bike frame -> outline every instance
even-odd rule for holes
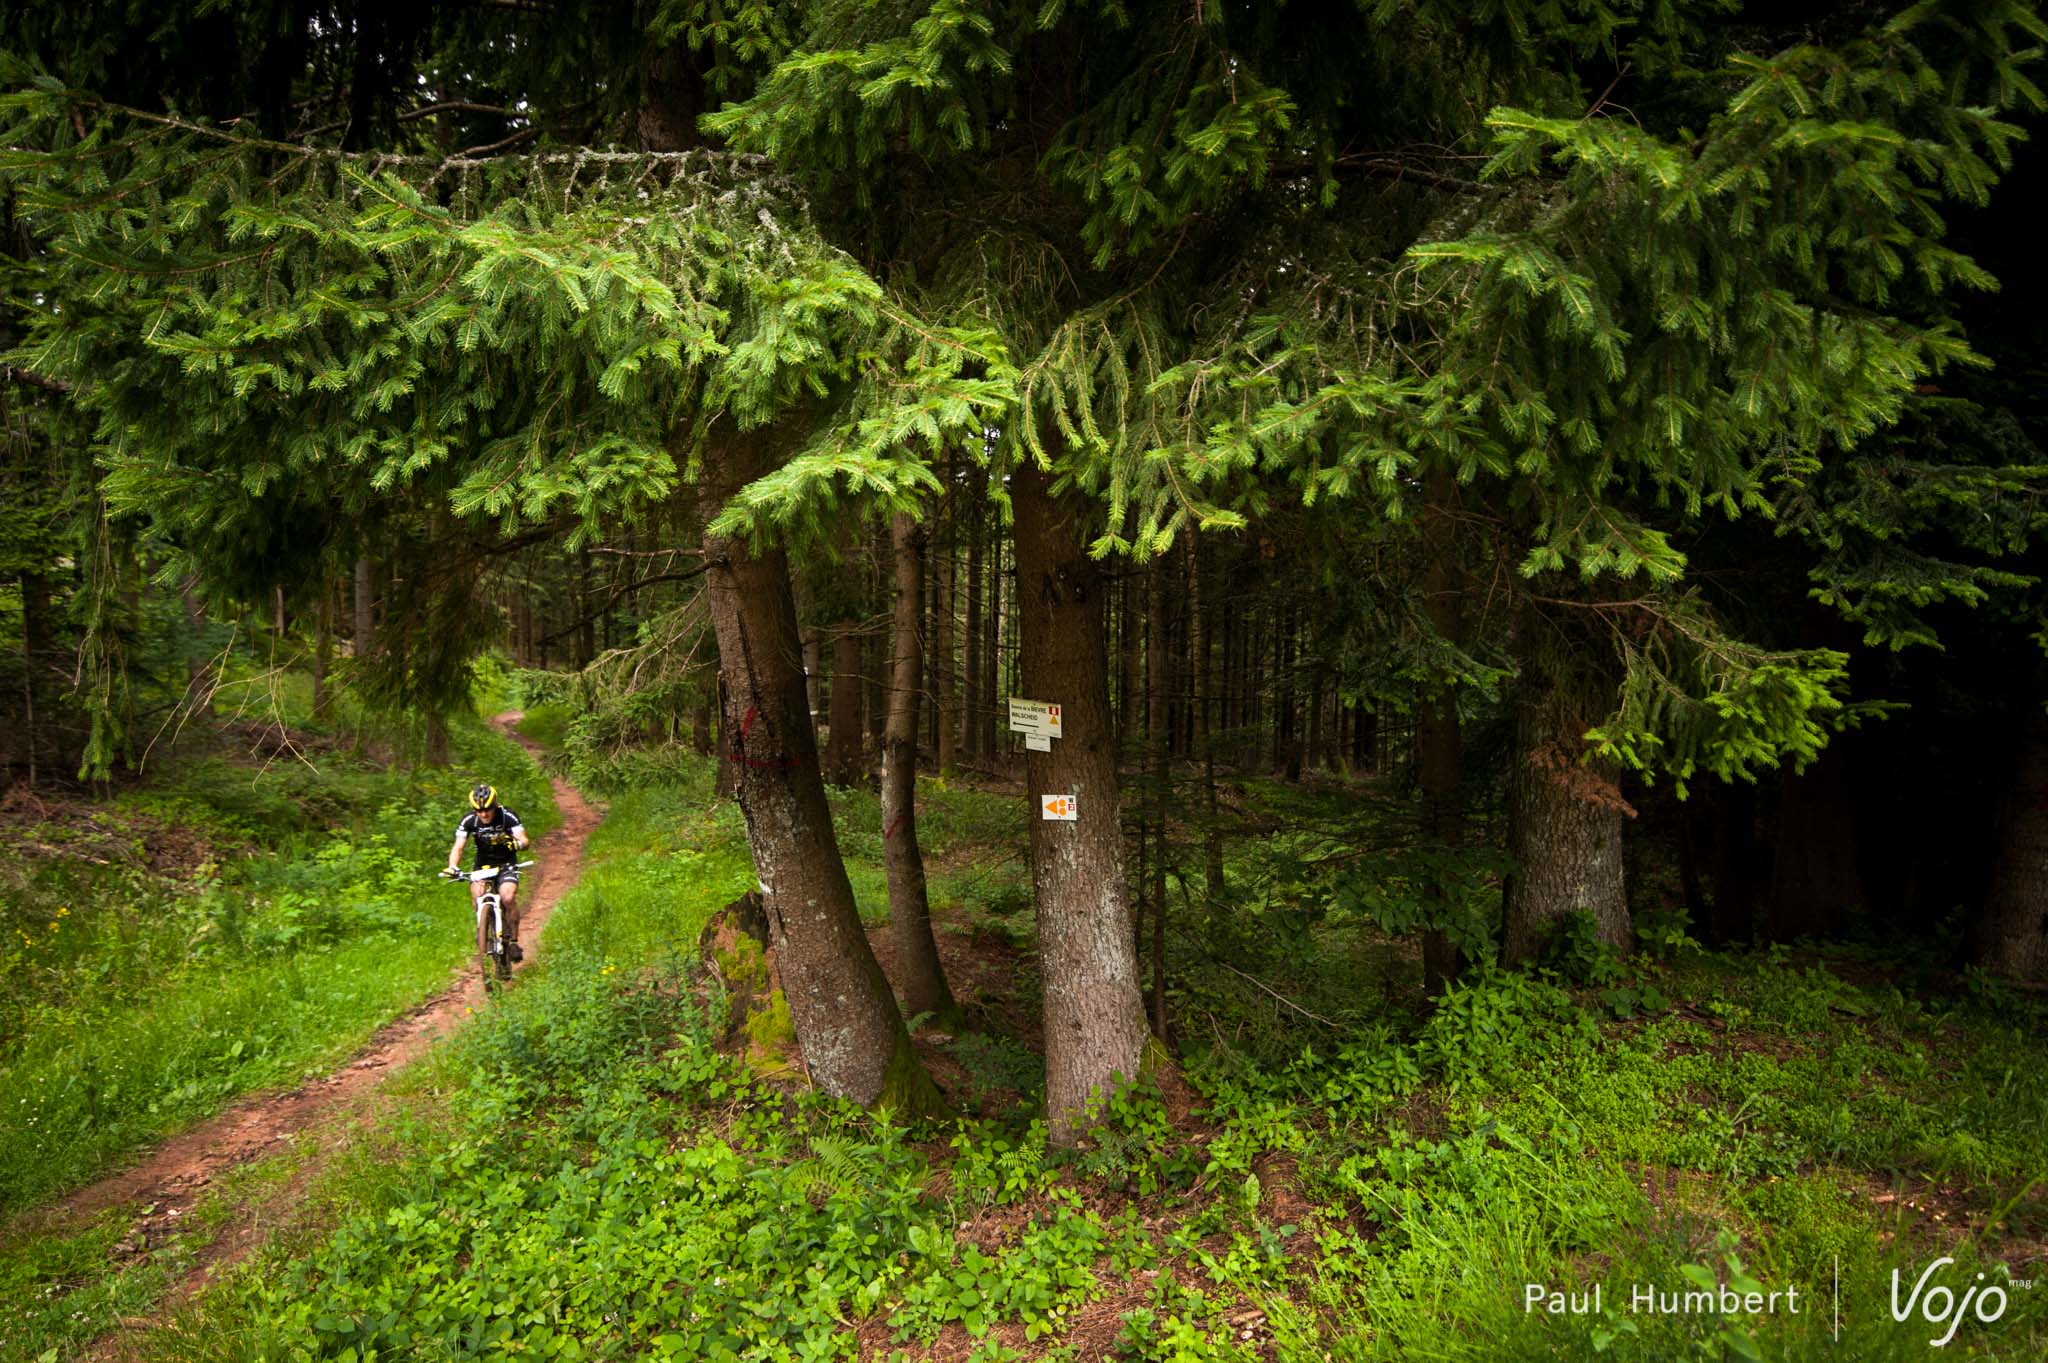
[[[501,897],[494,886],[508,869],[523,869],[534,864],[532,859],[515,863],[511,866],[490,866],[467,872],[442,873],[449,879],[463,883],[491,882],[492,887],[476,898],[478,926],[481,930],[487,907],[491,915],[488,955],[501,967],[504,959],[503,924]]]

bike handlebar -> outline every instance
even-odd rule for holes
[[[508,870],[532,867],[536,863],[530,859],[515,863],[509,866],[491,866],[468,872],[444,868],[437,873],[440,878],[471,882],[497,878]]]

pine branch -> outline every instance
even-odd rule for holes
[[[0,377],[10,382],[19,383],[60,394],[68,394],[74,390],[69,382],[47,377],[17,366],[0,365]]]
[[[461,112],[491,114],[511,118],[523,118],[531,116],[529,111],[459,100],[449,100],[428,105],[396,115],[394,121],[401,122],[413,120],[445,112]]]

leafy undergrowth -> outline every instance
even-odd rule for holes
[[[235,1095],[323,1071],[385,1022],[440,987],[469,950],[470,926],[457,896],[430,876],[443,858],[473,772],[488,772],[537,831],[556,817],[546,782],[516,743],[472,719],[456,725],[457,764],[447,770],[394,770],[358,759],[333,740],[302,734],[299,755],[264,758],[234,729],[209,746],[195,733],[145,782],[102,805],[77,801],[18,808],[0,851],[0,1212],[27,1207],[84,1182],[123,1154],[217,1110]]]
[[[520,735],[545,749],[556,750],[561,747],[573,712],[561,702],[543,702],[526,706],[516,727]]]
[[[1177,1123],[1149,1088],[1114,1101],[1083,1151],[1053,1152],[1028,1101],[1007,1117],[904,1128],[769,1081],[719,1052],[681,974],[706,913],[748,882],[738,816],[708,803],[701,763],[684,786],[642,788],[618,800],[591,847],[587,882],[556,911],[539,969],[436,1063],[436,1121],[411,1135],[406,1157],[357,1171],[318,1232],[286,1237],[140,1346],[143,1356],[210,1359],[589,1358],[1302,1359],[2036,1359],[2048,1343],[2048,1294],[2013,1281],[2038,1273],[2048,1214],[2032,1181],[2048,1163],[2048,1067],[2034,1043],[2039,1013],[2006,997],[1911,1001],[1887,984],[1852,985],[1818,958],[1698,953],[1593,972],[1476,973],[1424,1021],[1399,1012],[1272,1060],[1220,1042],[1183,1053],[1197,1108]],[[1030,1055],[1018,1037],[983,1032],[952,1041],[958,1107],[978,1082],[1029,1088]],[[1891,1273],[1903,1301],[1931,1265],[1921,1298],[1946,1311],[1980,1289],[1943,1354],[1944,1321],[1892,1318]],[[936,793],[965,807],[933,849],[942,862],[994,827],[965,793]],[[1773,1304],[1722,1315],[1723,1289]],[[1708,1310],[1631,1310],[1639,1290],[1662,1302]],[[2002,1290],[1997,1320],[1978,1319],[1986,1286]]]

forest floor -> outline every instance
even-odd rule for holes
[[[919,779],[939,954],[970,1025],[956,1034],[919,1026],[916,1048],[958,1117],[905,1128],[821,1099],[775,1061],[772,1013],[744,1057],[713,1043],[725,1021],[691,972],[706,917],[755,882],[738,809],[711,796],[712,763],[662,752],[577,782],[611,797],[574,884],[560,876],[540,969],[402,1070],[373,1071],[350,1101],[213,1177],[162,1244],[137,1245],[133,1202],[11,1264],[0,1243],[0,1290],[48,1298],[42,1335],[0,1359],[55,1363],[96,1340],[96,1357],[134,1363],[362,1357],[819,1358],[956,1363],[1393,1363],[1407,1359],[1905,1363],[1960,1354],[2015,1363],[2048,1349],[2047,1221],[2048,1077],[2032,1003],[1913,974],[1908,961],[1848,944],[1721,953],[1682,944],[1607,965],[1604,984],[1486,969],[1432,1011],[1419,1008],[1413,943],[1311,896],[1302,877],[1328,836],[1364,842],[1349,826],[1313,831],[1317,811],[1351,812],[1372,792],[1246,786],[1246,827],[1230,850],[1230,912],[1181,914],[1169,970],[1179,1055],[1196,1110],[1141,1090],[1116,1100],[1082,1150],[1049,1150],[1040,1109],[1040,986],[1017,793],[1001,781]],[[1886,1308],[1890,1272],[1920,1274],[1941,1253],[1943,1279],[2010,1283],[2003,1319],[1965,1321],[1955,1349],[1936,1350]],[[1635,1316],[1628,1287],[1753,1280],[1820,1304],[1795,1317]],[[878,955],[890,960],[879,806],[867,788],[830,796],[847,867]],[[1605,1281],[1608,1309],[1587,1317],[1526,1310],[1523,1284],[1577,1291]],[[557,788],[569,827],[588,810]]]
[[[210,1190],[234,1185],[233,1173],[257,1161],[289,1151],[290,1173],[271,1188],[244,1180],[236,1192],[215,1201],[206,1231],[179,1259],[181,1271],[157,1297],[152,1311],[118,1317],[118,1326],[95,1340],[83,1356],[103,1361],[128,1357],[123,1342],[139,1329],[157,1327],[198,1289],[264,1245],[267,1229],[288,1219],[331,1155],[358,1129],[391,1104],[381,1091],[385,1080],[463,1026],[488,1001],[482,976],[472,958],[433,996],[379,1028],[362,1048],[336,1068],[289,1089],[251,1094],[166,1140],[130,1165],[81,1188],[10,1226],[8,1239],[74,1236],[114,1214],[126,1229],[109,1251],[113,1260],[137,1260],[174,1239]],[[548,778],[561,822],[534,841],[535,868],[522,882],[522,972],[536,963],[543,928],[556,905],[578,883],[590,834],[603,813],[560,777]],[[490,722],[538,759],[540,746],[517,731],[522,712],[514,710],[494,715]]]

